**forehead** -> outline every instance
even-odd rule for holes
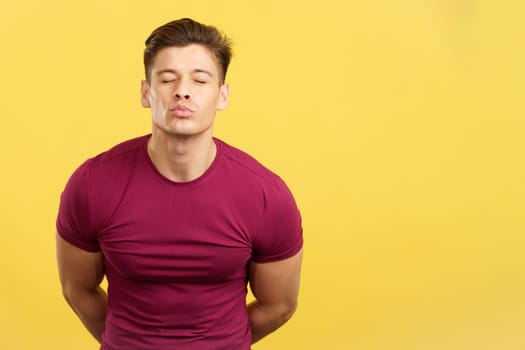
[[[183,47],[167,47],[160,50],[156,54],[151,67],[151,70],[153,74],[160,71],[171,70],[181,73],[191,72],[197,70],[205,70],[211,73],[215,77],[219,77],[219,62],[213,53],[207,48],[198,44],[193,44]]]

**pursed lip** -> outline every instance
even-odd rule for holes
[[[170,107],[170,112],[171,112],[177,116],[180,117],[187,117],[191,116],[194,111],[190,108],[187,106],[183,104],[178,104],[171,108]]]

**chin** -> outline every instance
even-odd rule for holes
[[[196,128],[183,121],[182,122],[178,121],[173,121],[171,122],[161,126],[157,125],[155,125],[155,127],[164,133],[172,135],[189,136],[194,135],[192,134],[197,134],[198,132]],[[184,123],[185,125],[180,125]]]
[[[188,128],[183,129],[179,128],[173,128],[166,131],[169,135],[183,137],[187,137],[196,136],[200,135],[204,133],[203,131],[187,129]]]

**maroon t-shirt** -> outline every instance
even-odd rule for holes
[[[301,249],[303,241],[300,215],[291,193],[281,179],[247,154],[215,138],[217,154],[210,168],[200,177],[190,182],[178,183],[170,181],[157,171],[147,153],[148,135],[127,141],[85,162],[75,171],[62,194],[56,229],[63,239],[83,250],[103,252],[107,278],[109,311],[101,349],[110,350],[190,349],[195,350],[250,349],[251,337],[246,305],[247,279],[247,265],[249,261],[263,263],[289,258]]]

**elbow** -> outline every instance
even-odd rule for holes
[[[279,325],[282,325],[292,318],[297,309],[297,303],[295,302],[293,303],[283,304],[280,309],[278,315],[278,320]]]
[[[255,301],[248,305],[248,309],[252,334],[252,343],[256,342],[267,335],[273,332],[285,324],[294,314],[297,308],[296,302],[290,303],[285,302],[270,304],[262,304],[258,301]]]
[[[66,285],[62,286],[62,295],[66,302],[72,307],[73,307],[75,296],[74,288],[70,288],[72,287]]]
[[[288,321],[295,313],[297,309],[297,302],[292,305],[289,306],[288,311],[286,315],[286,321]]]
[[[72,285],[66,284],[62,286],[62,294],[65,300],[70,307],[76,312],[77,306],[78,303],[88,295],[89,295],[89,291],[74,286]]]

